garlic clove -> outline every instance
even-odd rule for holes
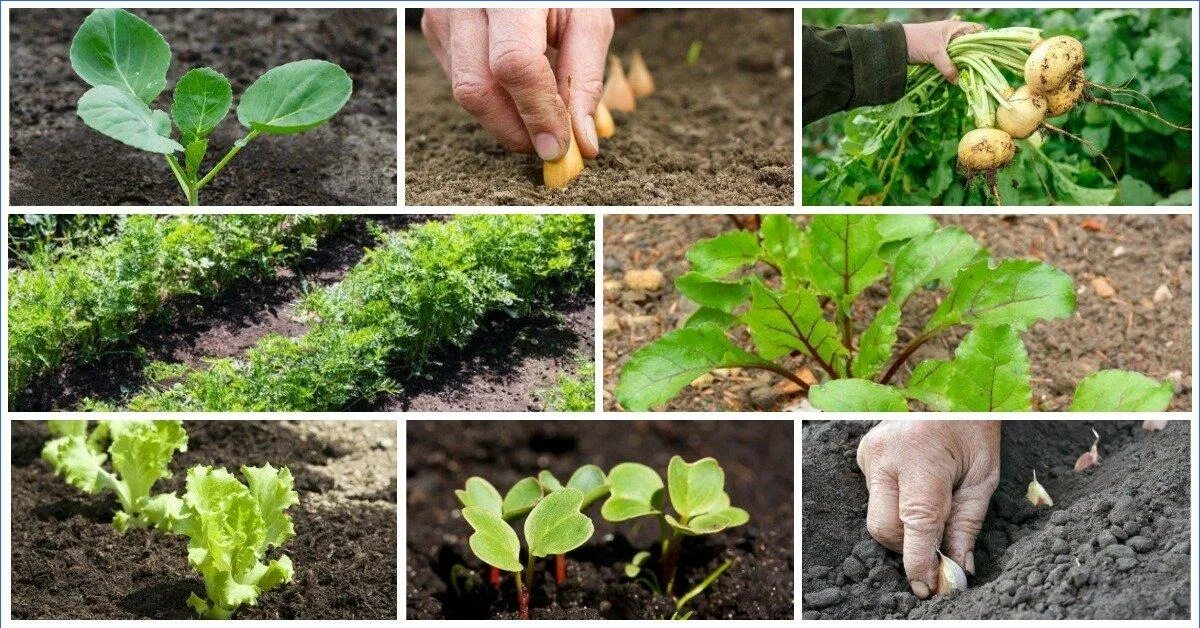
[[[1033,479],[1029,484],[1027,489],[1026,498],[1033,506],[1044,506],[1053,507],[1054,503],[1052,499],[1042,485],[1038,481],[1036,477],[1036,469],[1033,472]]]
[[[1166,428],[1168,421],[1166,420],[1144,420],[1142,426],[1143,429],[1147,431],[1159,431]]]
[[[584,168],[583,160],[568,117],[569,145],[567,152],[561,157],[555,160],[543,162],[543,175],[545,187],[554,188],[563,188],[581,173]],[[570,112],[570,101],[571,77],[567,77],[567,94],[566,109]]]
[[[597,104],[594,118],[598,137],[607,139],[615,135],[615,124],[614,119],[602,100]]]
[[[652,77],[639,50],[635,49],[633,50],[628,76],[628,80],[633,92],[638,99],[652,94],[656,88]]]
[[[1093,428],[1095,439],[1089,451],[1081,455],[1077,460],[1074,466],[1074,471],[1079,472],[1098,464],[1100,460],[1100,456],[1098,452],[1098,447],[1099,437],[1097,432]]]
[[[627,112],[636,110],[636,99],[632,88],[621,66],[620,60],[614,55],[609,56],[608,78],[605,84],[602,96],[602,101],[609,110]]]
[[[949,593],[958,590],[965,590],[967,587],[967,578],[964,570],[953,560],[938,551],[940,559],[939,574],[938,582],[934,593],[939,595]]]

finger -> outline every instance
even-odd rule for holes
[[[981,530],[991,497],[998,483],[999,475],[997,470],[981,483],[962,486],[954,493],[950,512],[943,537],[943,552],[974,576],[975,570],[974,555],[973,550],[977,537]]]
[[[565,94],[569,77],[570,87],[569,101],[572,123],[582,156],[591,160],[599,155],[599,145],[595,124],[594,113],[602,91],[606,56],[613,29],[611,9],[574,9],[565,13],[562,21],[561,28],[557,30],[559,54],[556,67],[559,93]]]
[[[953,26],[951,31],[950,38],[952,40],[962,35],[970,34],[983,31],[987,29],[986,25],[972,22],[962,22]]]
[[[554,74],[546,57],[547,35],[546,12],[517,9],[488,9],[489,66],[492,74],[512,99],[539,156],[544,160],[553,160],[563,156],[569,145],[569,120],[565,105],[558,92]]]
[[[450,67],[449,60],[446,50],[446,46],[449,40],[449,11],[444,9],[427,9],[422,13],[421,26],[422,32],[435,58],[439,63],[445,75],[450,78]]]
[[[935,54],[931,60],[932,65],[950,82],[956,84],[958,80],[958,71],[945,51],[940,51]]]
[[[523,122],[509,96],[491,74],[489,64],[487,42],[488,31],[486,14],[480,9],[453,9],[450,18],[450,71],[453,94],[456,101],[509,151],[532,153],[533,147]]]
[[[906,575],[914,594],[923,600],[937,587],[937,552],[950,511],[952,495],[952,481],[948,474],[926,469],[914,469],[903,472],[899,478],[899,518],[904,527],[903,558]]]
[[[866,520],[867,529],[871,536],[883,546],[898,553],[903,551],[904,529],[899,517],[898,509],[899,493],[896,476],[878,472],[868,477],[868,486],[869,496]]]

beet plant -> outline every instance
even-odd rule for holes
[[[1076,310],[1073,278],[1044,261],[994,258],[961,227],[940,227],[930,217],[910,215],[817,215],[802,229],[786,215],[767,215],[757,232],[741,229],[698,242],[686,252],[693,269],[675,281],[678,292],[701,306],[683,325],[635,352],[621,370],[614,395],[626,410],[644,410],[665,403],[701,375],[718,368],[764,369],[792,382],[816,409],[831,411],[906,411],[912,401],[938,411],[1027,411],[1034,408],[1029,358],[1021,334],[1039,321],[1069,318]],[[1071,409],[1091,411],[1161,411],[1169,405],[1173,392],[1171,385],[1128,370],[1104,370],[1086,377],[1076,390]],[[917,291],[943,289],[938,306],[919,331],[898,348],[902,308]],[[926,359],[916,364],[901,383],[905,365],[929,342],[962,327],[968,330],[949,359]],[[888,277],[887,300],[864,326],[855,316],[864,310],[860,295]],[[755,347],[747,350],[727,334],[744,329]],[[800,356],[815,377],[802,377],[792,359]]]
[[[346,104],[352,94],[352,81],[343,68],[325,60],[310,59],[294,61],[268,70],[243,91],[237,109],[238,120],[248,131],[203,175],[200,171],[210,144],[208,138],[232,107],[232,87],[229,80],[211,67],[194,68],[183,75],[175,84],[171,113],[149,107],[167,86],[166,76],[171,63],[171,48],[161,34],[148,23],[124,9],[95,9],[84,21],[70,45],[71,68],[92,87],[78,100],[77,115],[92,129],[134,148],[162,155],[189,205],[199,205],[199,194],[246,145],[260,135],[289,135],[304,132],[327,122]],[[172,122],[179,135],[173,138]]]

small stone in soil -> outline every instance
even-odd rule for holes
[[[844,599],[845,593],[841,590],[835,587],[831,587],[804,596],[804,602],[810,607],[816,609],[824,608],[838,604]]]

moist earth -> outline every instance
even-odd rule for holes
[[[901,557],[875,542],[865,530],[868,490],[854,459],[858,443],[873,422],[803,422],[802,551],[803,619],[1187,619],[1190,615],[1190,434],[1188,421],[1171,421],[1162,432],[1146,432],[1139,421],[1005,421],[1002,430],[1001,477],[975,548],[976,572],[965,590],[920,601],[908,591]],[[1033,469],[1056,505],[1034,508],[1024,497]],[[1093,428],[1100,434],[1100,464],[1080,473],[1073,471],[1074,460],[1091,446]]]
[[[1183,412],[1192,409],[1191,217],[1186,215],[1028,216],[944,215],[935,217],[943,225],[961,225],[996,257],[1038,258],[1062,270],[1074,279],[1078,310],[1069,319],[1037,322],[1023,337],[1029,354],[1035,410],[1066,410],[1078,383],[1089,374],[1102,369],[1128,369],[1174,383],[1176,393],[1168,409]],[[717,215],[608,215],[604,220],[605,342],[605,408],[618,409],[612,391],[621,368],[635,350],[681,325],[697,307],[674,290],[674,280],[691,268],[684,254],[695,241],[738,228],[733,218]],[[668,410],[774,410],[796,406],[776,376],[734,369],[714,373],[713,379],[688,387],[663,407]],[[939,292],[916,292],[904,308],[899,335],[900,345],[917,335],[938,305]],[[966,330],[956,329],[924,345],[898,374],[903,382],[910,367],[923,359],[950,357]],[[888,285],[884,282],[866,289],[854,307],[859,332],[886,302]],[[624,283],[626,272],[652,268],[663,272],[664,280],[659,290],[632,289]],[[1100,278],[1114,290],[1112,296],[1100,296],[1095,283]],[[750,346],[748,335],[742,335],[743,346]],[[792,368],[802,368],[803,362],[796,360]]]
[[[623,461],[639,461],[664,474],[670,457],[677,454],[690,461],[709,455],[717,458],[726,472],[726,489],[735,504],[750,512],[750,523],[713,535],[688,538],[683,550],[677,592],[685,591],[731,559],[734,564],[688,606],[698,619],[788,619],[794,616],[793,515],[794,490],[793,423],[781,421],[560,421],[492,421],[486,422],[408,421],[406,453],[407,619],[515,619],[517,615],[513,577],[505,574],[499,594],[486,585],[488,569],[467,547],[472,528],[462,519],[455,493],[471,475],[485,477],[503,491],[521,478],[548,469],[563,480],[582,464],[595,464],[606,470]],[[616,527],[599,517],[599,502],[586,512],[596,524],[596,534],[583,546],[567,555],[567,582],[557,587],[542,563],[537,568],[530,611],[533,619],[661,619],[675,612],[672,600],[623,575],[624,566],[638,550],[654,550],[659,530],[648,518]],[[456,565],[468,568],[475,586],[459,595],[450,580]]]
[[[256,606],[242,606],[234,619],[396,619],[396,527],[395,424],[391,422],[263,421],[187,421],[188,451],[177,453],[171,463],[172,478],[156,483],[155,492],[183,491],[187,469],[197,464],[224,467],[234,472],[243,465],[287,466],[293,474],[300,502],[289,509],[297,536],[267,554],[270,559],[286,553],[296,569],[294,582],[264,593]],[[12,421],[12,619],[190,619],[196,617],[186,603],[190,592],[204,593],[201,574],[187,565],[187,538],[134,528],[121,535],[110,524],[119,507],[113,494],[86,495],[56,476],[39,454],[49,435],[43,422]]]
[[[408,205],[789,205],[793,203],[793,11],[754,9],[642,10],[632,21],[617,28],[610,50],[628,64],[632,49],[640,49],[655,80],[657,92],[640,100],[634,113],[613,112],[617,127],[616,136],[601,141],[601,155],[564,189],[553,190],[543,187],[541,162],[535,156],[509,154],[453,100],[449,82],[419,31],[405,31],[406,59],[405,200]],[[685,59],[692,42],[701,42],[700,58],[691,66]]]
[[[235,97],[234,108],[212,134],[203,170],[207,172],[246,131],[236,120],[236,100],[258,76],[279,64],[309,58],[326,59],[343,67],[354,81],[354,93],[343,109],[324,125],[297,135],[258,137],[233,159],[201,192],[201,205],[367,206],[396,204],[396,14],[394,10],[333,9],[141,9],[131,10],[156,28],[170,44],[173,56],[168,75],[169,87],[193,67],[211,67],[230,79]],[[12,9],[11,13],[10,198],[11,205],[181,205],[183,196],[162,157],[129,147],[88,128],[75,113],[75,103],[89,86],[72,71],[68,54],[72,37],[90,11],[74,9]],[[155,108],[169,110],[172,86],[150,104]]]

